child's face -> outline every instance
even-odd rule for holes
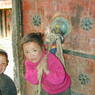
[[[39,61],[41,59],[42,53],[42,49],[39,44],[38,44],[35,42],[27,42],[29,43],[25,43],[23,46],[24,54],[26,58],[27,59],[32,62],[34,63]]]
[[[6,58],[6,56],[0,54],[0,74],[4,72],[6,68],[7,64],[6,66],[7,63]]]

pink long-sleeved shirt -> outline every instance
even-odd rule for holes
[[[69,75],[68,75],[60,61],[56,56],[51,53],[49,53],[48,56],[48,63],[47,61],[48,65],[49,73],[47,74],[43,73],[42,82],[42,87],[47,93],[51,94],[55,94],[60,93],[65,91],[69,88],[71,84],[71,80]],[[37,85],[39,83],[38,78],[37,67],[40,63],[39,62],[35,63],[29,62],[27,59],[25,62],[26,73],[25,71],[25,79],[31,83],[35,85]],[[44,53],[43,55],[45,55]]]

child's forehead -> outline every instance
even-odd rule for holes
[[[5,58],[6,60],[6,56],[2,54],[0,54],[0,59],[4,60]]]
[[[6,55],[2,54],[0,54],[0,57],[6,57]]]
[[[5,63],[7,63],[6,58],[6,56],[5,55],[1,55],[0,53],[0,64]]]
[[[29,43],[25,43],[23,46],[23,47],[32,48],[40,48],[40,45],[36,42],[27,42]]]

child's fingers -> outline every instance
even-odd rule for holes
[[[44,71],[47,75],[49,72],[49,70],[48,69],[44,69]]]

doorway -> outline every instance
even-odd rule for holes
[[[0,11],[0,48],[5,50],[8,54],[9,63],[4,73],[8,75],[9,76],[14,80],[14,63],[13,59],[12,44],[12,9],[11,5],[8,9],[8,6],[7,9],[5,5],[5,7],[4,6],[6,3],[7,2],[3,3],[3,7],[4,7],[3,9],[1,6]],[[2,3],[1,0],[0,3]]]

